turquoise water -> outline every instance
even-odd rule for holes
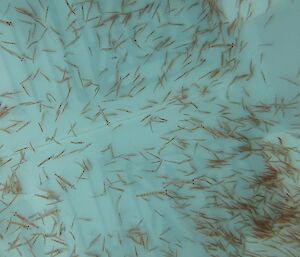
[[[1,74],[0,99],[0,256],[67,256],[182,257],[207,256],[299,256],[300,241],[299,228],[299,199],[300,79],[300,34],[298,30],[300,2],[291,0],[215,0],[189,1],[185,0],[143,1],[128,0],[118,1],[90,1],[1,0],[0,5],[0,70]]]

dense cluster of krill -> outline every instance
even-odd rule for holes
[[[56,12],[53,3],[37,0],[13,4],[8,1],[1,24],[0,55],[13,60],[30,72],[7,92],[0,89],[0,140],[24,133],[35,134],[47,144],[57,145],[58,151],[36,161],[31,157],[38,154],[43,146],[31,139],[12,154],[6,150],[10,139],[0,143],[1,156],[0,161],[0,222],[1,256],[89,256],[93,257],[106,256],[193,256],[183,240],[170,235],[174,227],[168,227],[156,238],[142,224],[145,217],[127,229],[125,236],[115,232],[104,234],[100,231],[87,244],[86,249],[79,249],[77,232],[73,230],[74,221],[91,222],[90,218],[74,217],[72,224],[65,224],[61,218],[61,205],[66,201],[64,193],[73,194],[95,171],[95,158],[83,154],[94,147],[99,155],[105,156],[104,168],[121,167],[108,175],[98,186],[103,189],[91,196],[97,199],[112,194],[117,196],[117,204],[128,191],[133,191],[137,204],[157,201],[172,207],[173,212],[181,218],[182,224],[194,237],[186,240],[205,252],[206,256],[299,256],[300,244],[300,196],[298,159],[300,151],[281,135],[266,139],[273,129],[288,121],[287,127],[300,128],[297,122],[300,93],[291,97],[274,95],[265,99],[256,93],[264,91],[270,75],[263,70],[265,58],[263,49],[257,59],[245,55],[249,43],[243,39],[243,28],[255,14],[254,1],[235,0],[234,16],[230,18],[224,13],[220,0],[182,1],[138,1],[132,0],[112,1],[114,11],[105,11],[100,0],[76,1],[65,0],[60,3],[65,12],[65,28],[59,30],[50,19]],[[157,140],[153,144],[133,152],[118,153],[116,141],[100,149],[96,142],[86,142],[81,137],[80,124],[100,124],[115,134],[125,127],[123,117],[131,117],[139,112],[138,125],[147,137],[150,132]],[[18,200],[24,194],[22,168],[27,162],[40,179],[32,198],[44,201],[45,209],[28,215],[18,209]],[[74,156],[79,173],[61,173],[60,167],[48,169],[48,165],[57,163],[70,155]],[[96,76],[88,75],[81,62],[84,57],[91,59],[107,60],[106,68],[98,70]],[[20,31],[25,25],[28,30],[28,38],[19,41],[5,38],[7,31]],[[38,62],[45,53],[63,61],[52,64],[51,73]],[[76,90],[87,93],[88,99],[78,112],[74,106]],[[266,0],[264,14],[267,18],[264,28],[272,25],[272,0]],[[27,109],[36,113],[37,120],[19,120],[18,111]],[[149,179],[153,180],[156,187],[147,192],[135,186]],[[295,78],[279,77],[288,88],[296,88],[300,85]],[[127,163],[143,163],[142,170],[135,172],[124,168]],[[65,51],[61,54],[55,46],[47,47],[41,43],[47,41],[49,36]],[[158,218],[168,221],[168,217],[157,206],[151,210]],[[116,255],[114,251],[125,244],[130,245],[128,252]],[[86,38],[91,38],[84,51],[75,47]],[[36,242],[42,242],[52,247],[41,253]],[[117,210],[121,225],[127,219],[126,214]],[[272,43],[261,42],[261,49],[272,47]],[[64,132],[62,128],[71,116],[72,120]],[[113,248],[110,243],[113,239],[120,245]],[[171,158],[173,152],[177,157]]]

